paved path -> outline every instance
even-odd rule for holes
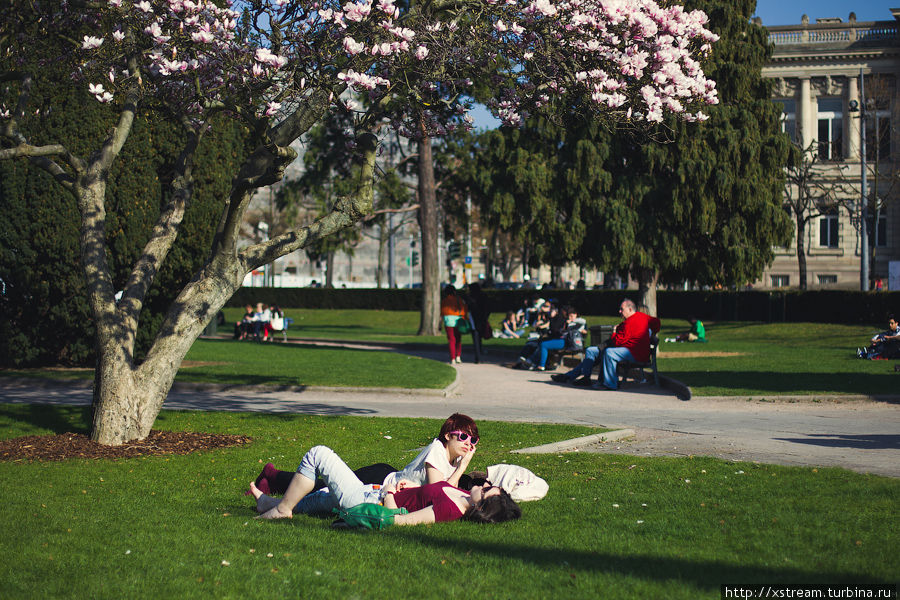
[[[584,450],[654,456],[710,455],[723,458],[793,465],[834,466],[900,478],[900,405],[895,401],[876,401],[864,399],[781,401],[760,401],[743,398],[697,398],[683,403],[670,393],[648,386],[633,386],[613,393],[553,384],[546,373],[511,370],[488,357],[486,363],[458,365],[458,379],[445,396],[432,392],[337,391],[318,388],[284,390],[175,386],[166,403],[166,408],[282,412],[329,415],[394,416],[443,418],[457,410],[477,419],[578,424],[611,427],[621,426],[636,429],[635,439],[598,445]],[[90,403],[89,384],[46,385],[0,379],[0,400],[16,402]],[[419,355],[442,360],[443,352],[419,351]]]

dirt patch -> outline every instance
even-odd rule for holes
[[[119,446],[106,446],[90,440],[86,434],[69,433],[41,436],[27,436],[0,441],[0,461],[56,461],[74,458],[97,459],[115,459],[157,455],[180,455],[198,451],[242,445],[253,441],[249,436],[187,432],[176,432],[152,430],[149,436],[144,440],[132,442]]]
[[[658,352],[657,357],[674,358],[697,358],[720,357],[727,357],[742,356],[747,353],[735,352],[674,352],[666,353]]]

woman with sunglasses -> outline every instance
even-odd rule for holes
[[[479,439],[477,425],[473,419],[460,413],[454,413],[443,423],[438,436],[426,447],[401,471],[383,463],[366,466],[353,472],[355,477],[364,484],[379,484],[385,489],[401,480],[407,481],[411,485],[419,486],[444,481],[458,487],[463,476],[473,456]],[[268,462],[254,483],[256,488],[265,494],[285,494],[296,473],[287,471],[280,471]],[[306,501],[309,505],[324,506],[327,500],[323,498],[320,505],[311,499]],[[314,490],[320,490],[327,485],[323,482],[314,485]],[[312,512],[312,508],[300,507],[296,512]],[[321,491],[319,495],[327,495],[328,491]]]
[[[354,476],[352,471],[326,446],[318,446],[311,449],[304,457],[300,467],[283,498],[279,500],[263,493],[251,482],[250,488],[256,500],[260,519],[273,519],[290,518],[311,494],[316,476],[323,476],[339,508],[350,508],[361,503],[379,503],[390,509],[405,508],[409,513],[394,515],[393,525],[415,525],[450,521],[462,518],[482,523],[497,523],[520,518],[521,510],[505,490],[489,483],[473,487],[469,492],[458,488],[444,481],[420,486],[401,480],[385,488],[382,495],[376,486],[363,484]]]

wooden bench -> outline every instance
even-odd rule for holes
[[[561,349],[559,350],[550,350],[548,353],[547,360],[545,366],[545,370],[556,370],[565,358],[570,356],[579,357],[583,361],[584,355],[583,350],[571,350]]]
[[[657,363],[657,349],[659,345],[659,336],[653,333],[650,337],[650,360],[646,362],[628,361],[620,361],[617,365],[617,372],[625,382],[630,374],[635,382],[646,381],[645,369],[651,369],[655,386],[659,386],[659,381]],[[602,353],[614,331],[615,327],[611,325],[600,325],[590,327],[591,339],[591,345],[601,348],[601,355],[595,366],[595,370],[602,370]],[[638,380],[635,373],[640,373],[641,380]]]
[[[646,376],[645,369],[650,368],[652,371],[654,385],[659,386],[659,381],[657,363],[657,350],[659,343],[659,339],[657,334],[650,335],[650,360],[646,362],[630,361],[624,360],[619,362],[616,366],[617,370],[617,374],[621,374],[622,381],[625,382],[630,374],[635,383],[641,383],[646,381]],[[635,373],[639,372],[641,378],[639,381]]]

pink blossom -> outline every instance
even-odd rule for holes
[[[191,38],[194,42],[207,44],[211,43],[214,39],[213,34],[209,31],[207,26],[207,29],[195,32],[191,34]]]
[[[424,60],[428,56],[429,52],[428,48],[424,46],[418,46],[416,50],[415,55],[418,60]]]
[[[84,35],[83,40],[81,48],[84,50],[88,50],[97,48],[101,46],[105,39],[91,36]]]
[[[119,30],[115,30],[112,35],[117,42],[121,42],[125,38],[125,34]]]
[[[272,101],[267,103],[267,108],[265,112],[265,116],[273,116],[280,109],[282,105],[277,102]]]
[[[352,56],[360,53],[365,50],[365,44],[361,42],[358,42],[349,36],[344,38],[343,42],[343,46],[347,53]]]
[[[135,7],[146,13],[152,13],[153,11],[152,7],[147,0],[143,0],[140,2],[135,4]]]

